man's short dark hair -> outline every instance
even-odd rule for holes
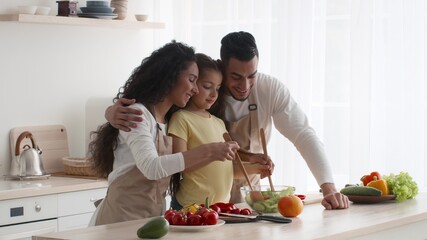
[[[242,31],[237,32],[233,32],[228,34],[222,38],[221,43],[220,56],[223,64],[227,65],[231,57],[233,57],[241,61],[249,61],[255,57],[259,57],[259,55],[255,39],[252,34]]]

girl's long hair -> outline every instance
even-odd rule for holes
[[[189,67],[191,63],[196,62],[194,49],[182,43],[173,41],[156,50],[147,58],[143,59],[141,65],[134,69],[131,75],[123,87],[120,88],[118,93],[113,101],[115,101],[120,98],[135,99],[137,103],[143,104],[151,111],[154,104],[163,100],[175,85],[181,72]],[[107,122],[99,127],[96,131],[90,133],[92,140],[89,145],[89,152],[93,160],[93,166],[97,175],[105,178],[113,170],[114,156],[114,151],[118,146],[117,138],[120,131]],[[171,108],[165,117],[169,119],[172,112],[175,108]]]

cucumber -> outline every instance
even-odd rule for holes
[[[169,222],[162,216],[158,216],[160,217],[155,217],[151,219],[141,227],[137,230],[137,236],[140,238],[150,238],[154,239],[156,238],[160,238],[164,236],[168,233],[169,229]]]
[[[350,186],[343,188],[340,192],[345,195],[349,195],[368,196],[381,196],[382,194],[383,193],[379,190],[375,188],[367,186]]]
[[[262,203],[262,201],[258,201],[260,202],[254,202],[252,208],[253,206],[253,209],[257,211],[264,212],[265,208],[265,207]]]

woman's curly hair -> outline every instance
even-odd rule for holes
[[[163,100],[169,93],[176,84],[180,74],[183,70],[188,69],[190,65],[196,61],[194,49],[183,43],[173,41],[156,50],[148,57],[142,60],[141,65],[135,68],[131,75],[124,85],[119,91],[113,101],[115,101],[120,98],[135,99],[137,103],[144,104],[150,111],[153,105]],[[107,177],[109,173],[113,170],[114,156],[114,151],[117,147],[117,138],[120,131],[115,128],[109,123],[105,123],[95,131],[90,133],[92,140],[89,145],[89,153],[93,159],[95,172],[101,177]],[[172,112],[177,109],[173,107],[169,111],[166,117],[169,118]]]

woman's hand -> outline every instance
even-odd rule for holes
[[[137,126],[136,122],[140,122],[144,119],[139,116],[143,114],[141,110],[128,107],[126,107],[135,103],[135,99],[119,98],[115,103],[115,104],[108,107],[105,112],[105,117],[110,124],[115,128],[128,132],[131,131],[131,128],[136,128]]]
[[[240,148],[237,142],[233,141],[227,141],[229,142],[221,143],[212,143],[212,148],[210,152],[212,155],[213,153],[213,159],[224,160],[231,160],[235,159],[237,150]]]

